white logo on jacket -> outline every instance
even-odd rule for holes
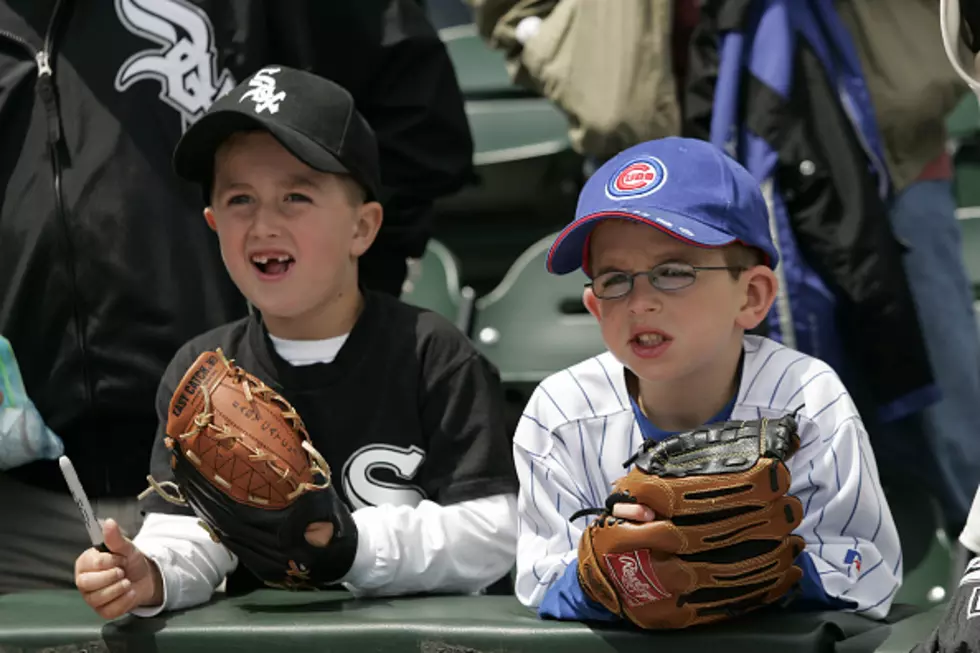
[[[286,93],[282,91],[276,92],[276,79],[272,76],[281,71],[279,67],[266,67],[257,72],[249,82],[250,89],[241,96],[240,103],[247,99],[251,99],[255,104],[254,110],[258,114],[267,109],[272,115],[279,111],[279,103],[286,98]]]
[[[387,444],[372,444],[360,448],[351,455],[341,472],[344,492],[353,505],[355,509],[386,504],[415,506],[428,497],[420,487],[409,483],[417,474],[426,456],[424,451],[415,445],[405,448]],[[388,469],[400,483],[387,482],[379,479],[374,473],[382,469]]]
[[[129,57],[120,68],[115,78],[115,88],[122,93],[136,82],[149,79],[158,81],[161,86],[160,99],[180,113],[183,132],[200,117],[214,101],[234,88],[235,80],[227,69],[217,71],[217,53],[213,27],[206,13],[186,0],[114,0],[115,8],[121,22],[126,29],[136,35],[159,44],[161,48],[144,50]]]

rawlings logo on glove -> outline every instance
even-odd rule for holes
[[[636,467],[616,483],[604,509],[587,509],[572,515],[572,521],[585,514],[599,514],[582,535],[579,547],[579,582],[587,595],[613,612],[643,628],[680,628],[729,618],[784,599],[803,576],[795,561],[805,547],[802,538],[792,534],[802,520],[802,502],[787,494],[791,478],[785,463],[799,446],[796,421],[791,415],[778,419],[714,424],[657,442],[647,441],[627,463]],[[637,503],[651,508],[655,517],[651,522],[634,522],[612,516],[617,503]]]

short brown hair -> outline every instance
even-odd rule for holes
[[[368,198],[368,194],[365,188],[357,181],[352,176],[344,174],[335,174],[342,187],[351,205],[357,207],[366,202]]]
[[[766,263],[766,257],[762,250],[737,243],[723,247],[723,254],[726,266],[730,267],[729,273],[734,279],[738,279],[742,271]]]

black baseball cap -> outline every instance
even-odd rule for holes
[[[173,165],[178,177],[201,184],[207,201],[213,181],[214,155],[222,143],[234,133],[259,129],[267,131],[289,152],[316,171],[349,175],[363,187],[369,199],[380,200],[380,178],[377,143],[373,131],[356,109],[353,97],[346,89],[332,81],[311,73],[279,65],[270,65],[259,70],[212,104],[208,111],[184,133],[174,152]]]

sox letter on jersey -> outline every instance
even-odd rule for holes
[[[763,337],[744,336],[744,362],[740,385],[728,418],[736,420],[781,416],[802,406],[799,412],[800,448],[788,463],[792,478],[790,492],[803,502],[805,516],[797,531],[807,546],[799,561],[805,573],[802,585],[804,601],[880,618],[887,614],[902,577],[902,558],[898,534],[880,484],[876,463],[865,429],[851,398],[836,373],[824,362]],[[653,426],[640,423],[626,388],[623,365],[607,352],[546,378],[535,390],[519,423],[514,440],[514,455],[520,482],[516,595],[524,605],[537,608],[542,616],[572,619],[609,619],[613,616],[583,595],[575,577],[578,541],[588,520],[568,521],[578,509],[603,506],[614,482],[628,471],[622,466]]]

